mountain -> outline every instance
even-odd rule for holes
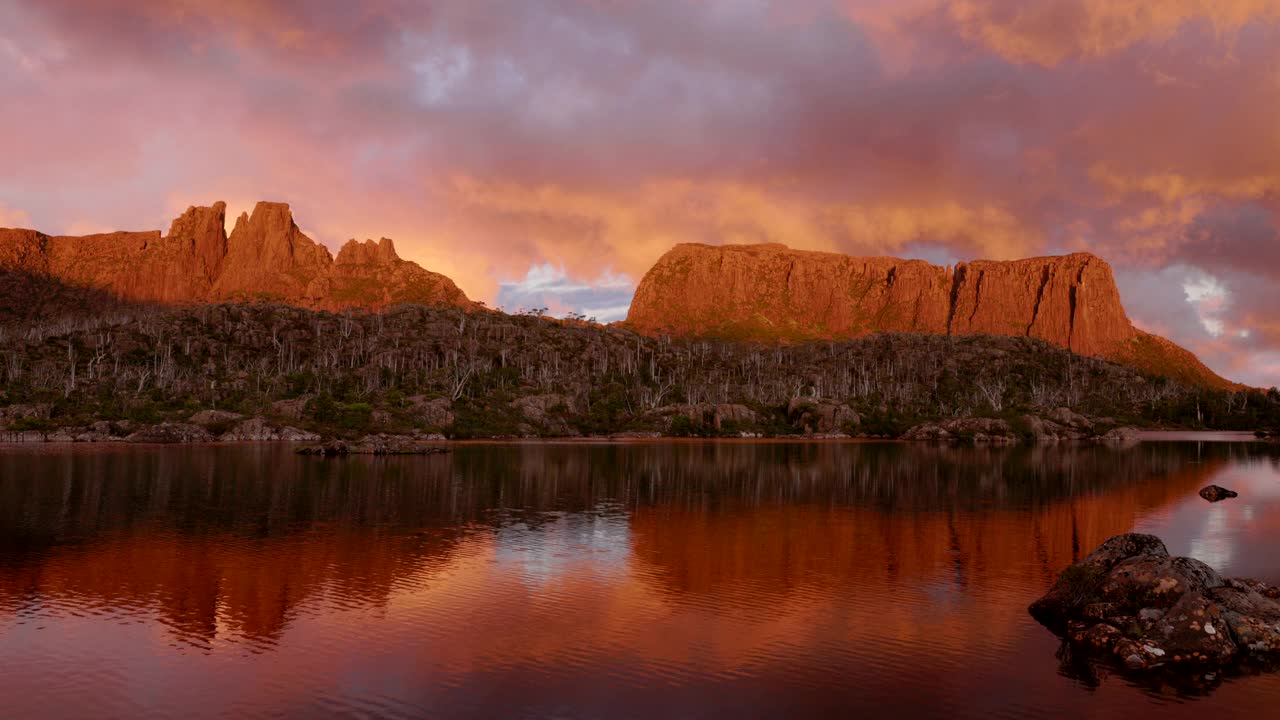
[[[882,257],[862,258],[831,253],[793,250],[781,244],[727,245],[680,244],[664,254],[643,278],[637,289],[625,324],[642,333],[705,336],[758,341],[856,338],[879,332],[909,332],[959,336],[979,334],[1039,338],[1077,353],[1122,362],[1149,372],[1212,387],[1228,387],[1232,384],[1212,372],[1188,351],[1134,327],[1126,314],[1109,264],[1089,253],[1008,261],[975,261],[948,268],[921,261]]]
[[[191,207],[172,222],[169,232],[118,232],[77,237],[51,236],[32,230],[0,228],[0,316],[23,317],[69,309],[92,308],[119,301],[182,304],[248,300],[268,300],[317,310],[380,309],[403,303],[477,307],[450,279],[399,257],[391,240],[348,242],[334,259],[328,250],[300,231],[287,204],[259,202],[251,213],[240,214],[229,237],[225,231],[225,202],[206,207]]]

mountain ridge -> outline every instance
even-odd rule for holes
[[[399,257],[391,240],[348,241],[335,258],[326,247],[304,234],[295,222],[288,203],[262,202],[238,217],[230,234],[225,232],[226,204],[220,201],[208,206],[192,206],[172,221],[167,235],[158,230],[70,236],[48,235],[35,230],[0,228],[0,272],[25,278],[0,284],[0,311],[50,311],[67,305],[79,309],[111,300],[183,305],[235,301],[268,300],[316,310],[381,309],[404,303],[479,308],[447,277]],[[30,297],[40,278],[55,280],[63,286],[57,297]]]
[[[642,278],[624,324],[641,333],[707,336],[754,341],[802,341],[856,338],[879,332],[915,332],[953,336],[986,335],[1039,338],[1079,354],[1120,361],[1150,372],[1215,387],[1235,386],[1202,364],[1191,352],[1133,326],[1126,313],[1109,263],[1090,252],[1007,261],[977,260],[944,267],[919,260],[888,257],[858,257],[819,251],[795,250],[781,244],[723,245],[684,243],[666,252]]]

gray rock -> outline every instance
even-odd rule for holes
[[[1210,502],[1219,502],[1223,500],[1238,497],[1238,493],[1224,488],[1217,485],[1210,485],[1201,489],[1198,494],[1204,499]]]
[[[207,425],[221,423],[233,422],[242,418],[243,414],[223,410],[211,409],[200,411],[194,414],[189,418],[189,422],[199,425]]]
[[[182,423],[160,423],[162,424],[145,427],[127,436],[125,440],[132,443],[155,443],[162,444],[211,442],[214,438],[205,428],[194,425]]]
[[[421,395],[408,397],[410,414],[425,426],[430,428],[445,429],[452,425],[455,421],[455,416],[451,409],[453,405],[449,399],[443,397],[431,398]]]
[[[1064,570],[1048,593],[1029,608],[1034,617],[1064,636],[1076,648],[1095,653],[1109,653],[1133,670],[1182,665],[1203,674],[1203,668],[1229,665],[1242,655],[1262,659],[1267,666],[1280,659],[1280,590],[1255,580],[1223,580],[1215,570],[1193,558],[1170,557],[1162,541],[1150,535],[1130,534],[1110,538],[1086,558]]]

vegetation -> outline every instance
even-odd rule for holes
[[[101,420],[145,422],[183,420],[200,409],[222,409],[335,433],[422,429],[466,438],[524,434],[565,435],[657,430],[687,436],[802,433],[819,402],[839,403],[859,417],[835,428],[862,434],[895,436],[924,420],[971,416],[1008,418],[1021,433],[1020,417],[1062,407],[1117,423],[1195,428],[1250,429],[1280,427],[1280,392],[1249,389],[1216,390],[1139,372],[1129,367],[1075,355],[1041,341],[1025,338],[882,334],[851,341],[769,346],[740,342],[642,336],[618,327],[525,314],[407,306],[380,313],[324,313],[262,303],[170,309],[134,308],[72,319],[42,320],[0,326],[0,428],[39,429]],[[727,405],[748,409],[751,421],[718,410]]]

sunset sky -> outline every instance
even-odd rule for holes
[[[332,249],[348,238],[392,237],[403,256],[454,278],[471,297],[510,309],[536,306],[618,320],[644,270],[674,242],[782,242],[797,248],[924,258],[937,263],[1091,250],[1115,265],[1128,312],[1140,327],[1175,339],[1229,378],[1270,387],[1280,380],[1280,0],[496,0],[328,2],[317,0],[0,0],[0,224],[73,234],[119,229],[163,229],[186,206],[225,200],[234,215],[263,199],[289,202],[302,229]]]

